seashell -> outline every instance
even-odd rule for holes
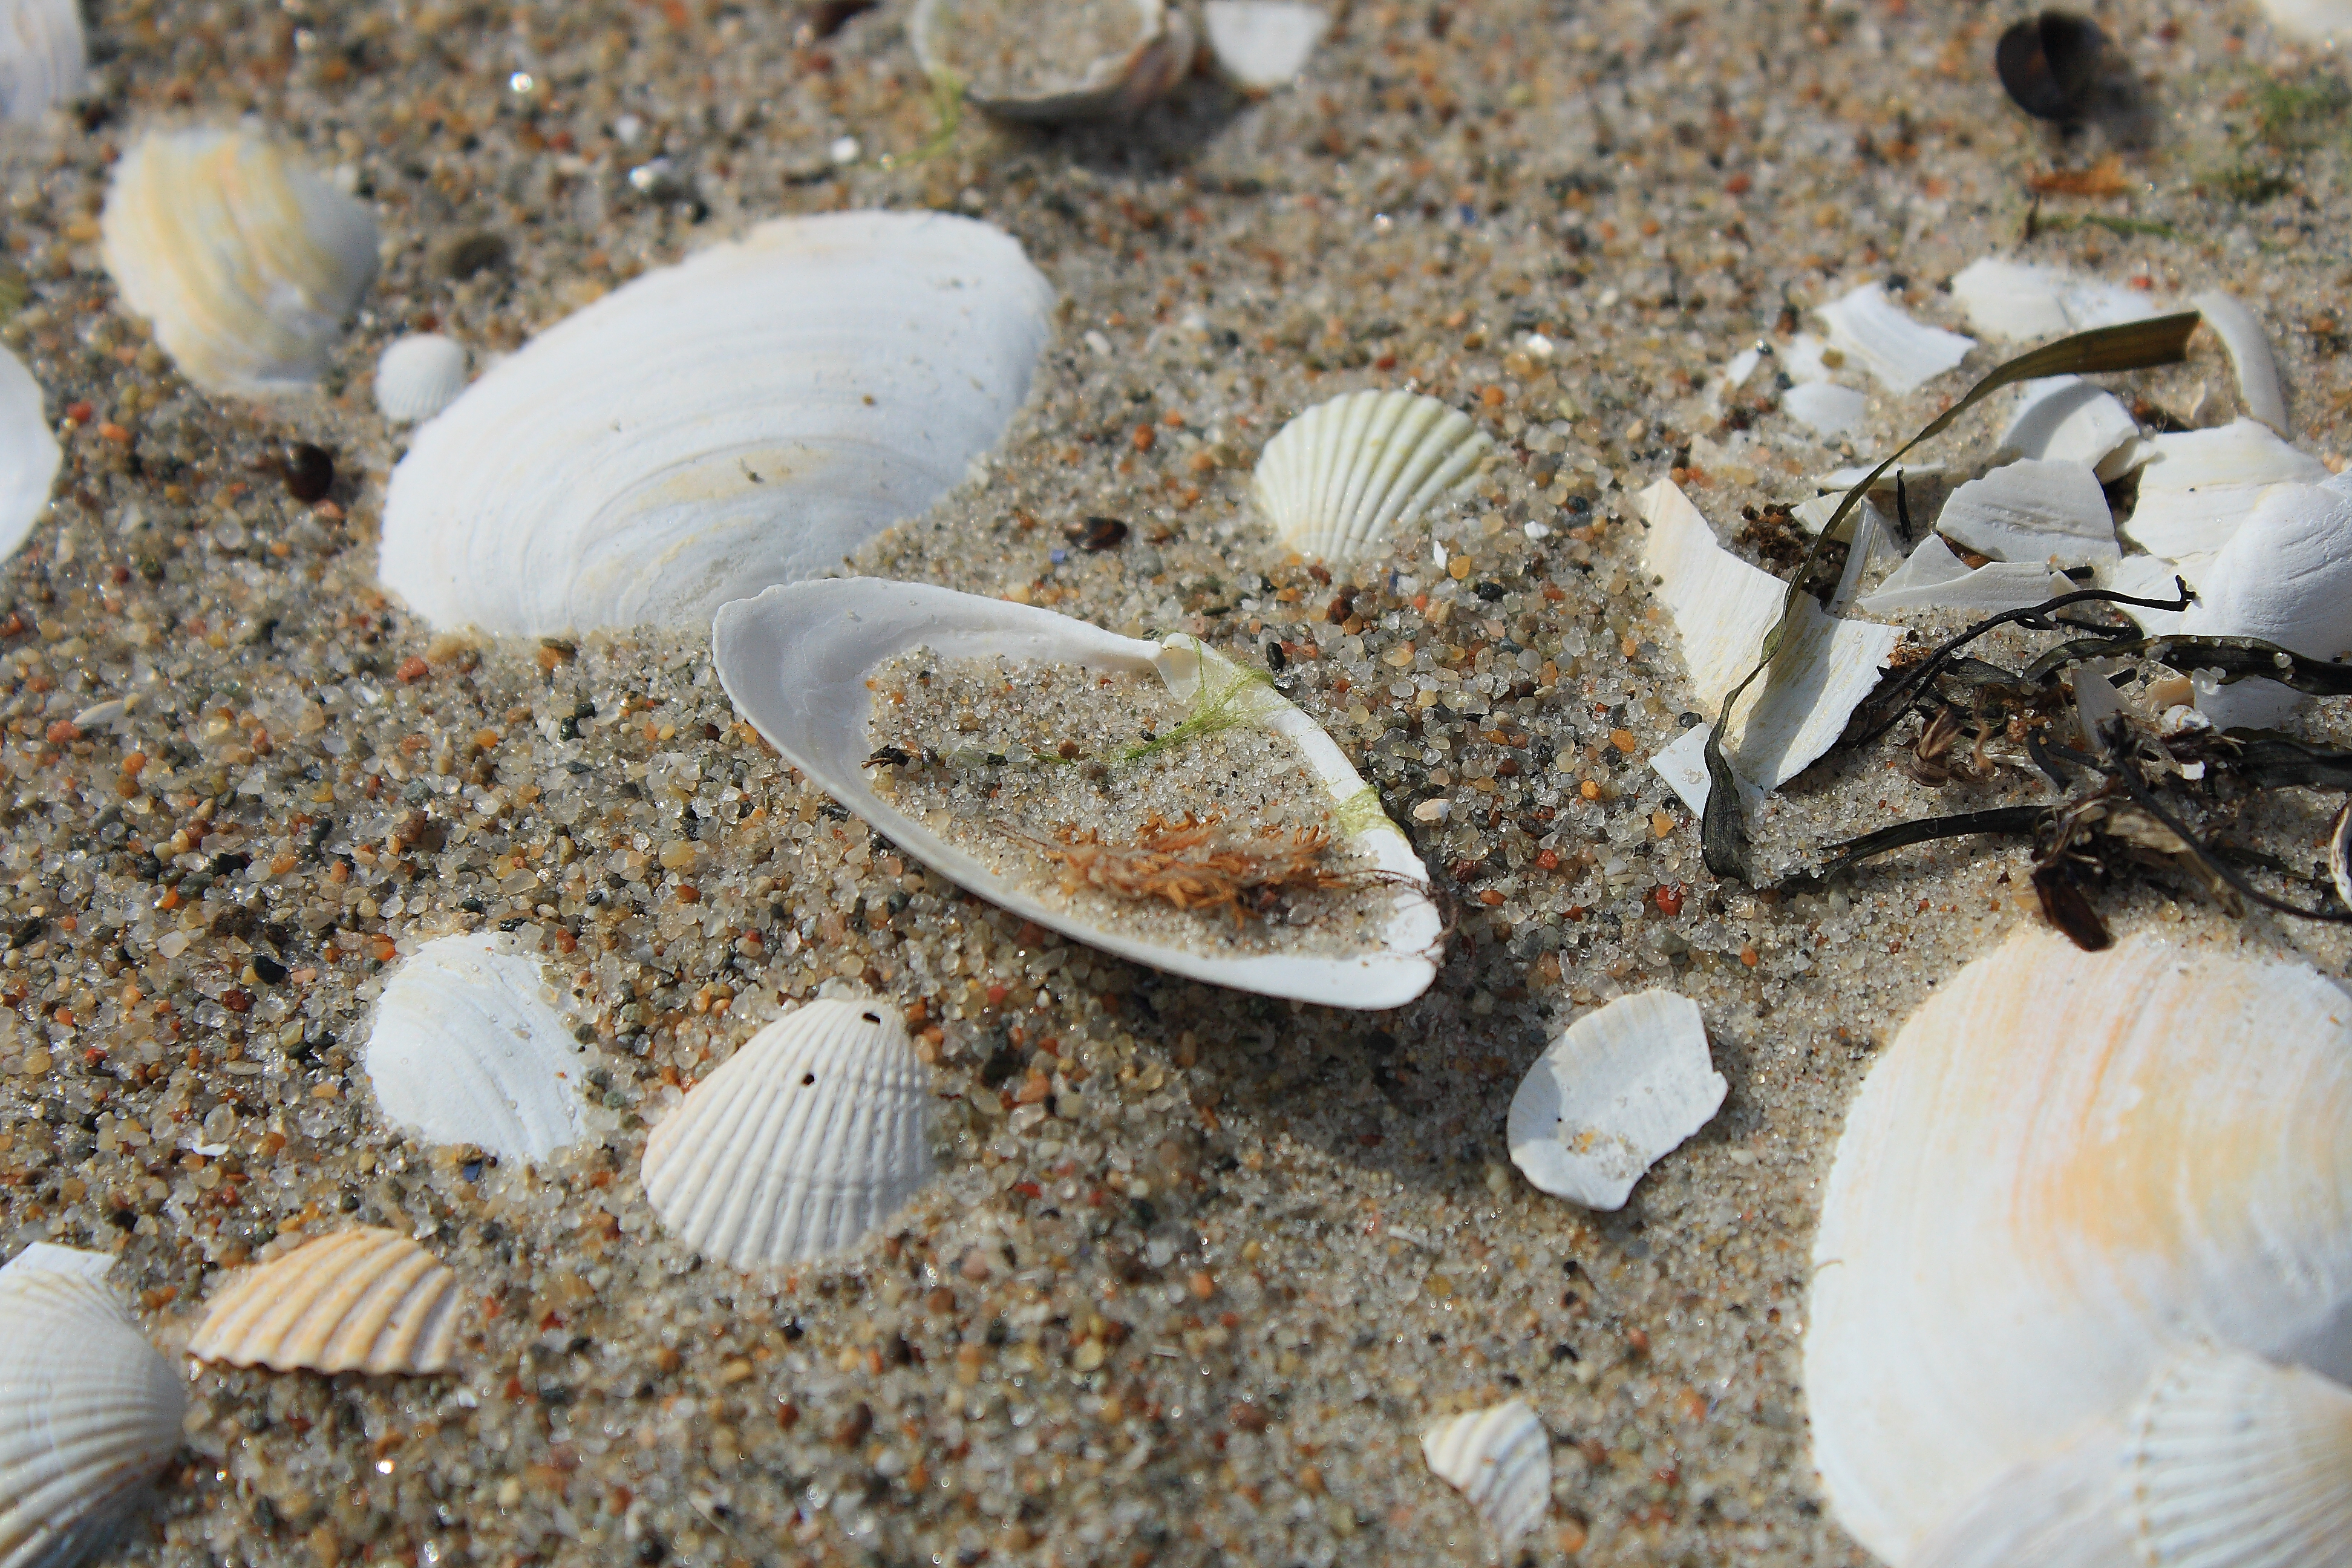
[[[1524,1401],[1517,1399],[1460,1415],[1430,1426],[1422,1436],[1423,1453],[1431,1471],[1464,1493],[1500,1542],[1508,1545],[1541,1521],[1550,1504],[1551,1472],[1549,1436],[1542,1422]]]
[[[2189,302],[2221,340],[2231,360],[2245,413],[2281,436],[2288,434],[2287,419],[2276,363],[2262,324],[2244,303],[2222,290],[2207,290],[2192,297]]]
[[[2352,0],[2262,0],[2263,11],[2280,31],[2293,37],[2323,42],[2352,37]]]
[[[1617,1210],[1652,1164],[1689,1138],[1715,1114],[1727,1091],[1727,1081],[1712,1068],[1706,1031],[1696,1004],[1670,992],[1652,990],[1620,998],[1578,1018],[1552,1040],[1521,1080],[1509,1108],[1506,1135],[1513,1162],[1538,1188],[1596,1210]]]
[[[17,123],[37,120],[52,106],[71,102],[82,95],[88,85],[86,38],[77,0],[10,0],[0,18],[0,117]]]
[[[2272,485],[2198,575],[2199,601],[2177,620],[2180,631],[2199,635],[2258,637],[2314,659],[2332,660],[2352,651],[2352,480],[2338,476],[2323,484]]]
[[[182,1446],[186,1390],[172,1365],[149,1344],[128,1310],[104,1285],[71,1270],[38,1268],[0,1275],[0,1563],[9,1568],[65,1568],[106,1542],[145,1484],[163,1469]]]
[[[535,1162],[583,1136],[585,1128],[580,1089],[583,1052],[564,1018],[541,995],[545,986],[538,963],[511,952],[508,941],[495,933],[446,936],[425,943],[394,972],[377,1005],[362,1058],[364,1069],[386,1118],[437,1144],[477,1144],[504,1161]]]
[[[998,441],[1021,403],[1049,331],[1050,288],[1007,235],[977,221],[939,214],[861,212],[764,223],[746,237],[646,274],[560,323],[482,376],[416,436],[390,481],[380,555],[381,579],[436,626],[531,636],[649,624],[699,627],[719,604],[832,567],[866,539],[931,505]]]
[[[1640,494],[1648,530],[1643,570],[1663,579],[1657,590],[1675,619],[1696,700],[1711,712],[1753,668],[1769,632],[1781,616],[1788,584],[1723,550],[1702,515],[1677,486],[1661,479]],[[1799,621],[1765,675],[1743,695],[1725,752],[1739,775],[1771,789],[1801,772],[1837,740],[1852,710],[1876,684],[1882,665],[1903,634],[1899,628],[1829,616],[1811,601],[1800,601]]]
[[[2113,518],[2098,479],[2089,465],[2075,461],[2023,459],[2000,468],[1953,490],[1937,519],[1937,532],[1996,562],[2025,562],[2066,566],[2084,565],[2119,555]]]
[[[2003,32],[1996,46],[1995,71],[2012,101],[2031,116],[2061,123],[2080,121],[2093,112],[2102,65],[2112,51],[2104,34],[2094,22],[2056,11],[2045,11],[2037,18],[2020,21]]]
[[[1912,1016],[1866,1079],[1837,1147],[1817,1236],[1804,1371],[1818,1467],[1839,1521],[1882,1559],[1909,1563],[1954,1521],[2011,1511],[2004,1500],[1973,1508],[1994,1487],[2042,1490],[2038,1527],[2061,1531],[2072,1447],[2112,1477],[2143,1395],[2178,1357],[2208,1344],[2344,1378],[2352,1369],[2343,1325],[2352,1319],[2352,998],[2310,968],[2135,937],[2092,955],[2055,932],[2021,927],[1996,952],[1970,963]],[[2317,1562],[2321,1557],[2181,1557],[2181,1563]],[[2143,1516],[2183,1505],[2169,1492],[2142,1495]],[[2040,1563],[2137,1561],[2015,1557]]]
[[[1079,918],[1014,882],[877,795],[864,771],[871,700],[864,681],[870,669],[902,653],[925,646],[948,658],[992,654],[1073,664],[1134,676],[1154,671],[1181,701],[1234,691],[1245,677],[1223,658],[1181,634],[1157,643],[1120,637],[1050,611],[919,584],[845,578],[791,584],[721,609],[713,630],[713,656],[723,686],[741,713],[803,773],[923,863],[1004,909],[1096,947],[1171,973],[1264,994],[1367,1009],[1392,1008],[1422,994],[1433,979],[1443,924],[1427,894],[1427,872],[1336,743],[1269,686],[1252,684],[1232,710],[1238,718],[1290,741],[1330,795],[1346,846],[1368,858],[1391,890],[1390,914],[1371,950],[1332,953],[1207,954]]]
[[[919,0],[908,24],[908,38],[926,75],[961,89],[965,99],[991,113],[1012,120],[1047,122],[1135,112],[1173,86],[1192,67],[1195,42],[1186,18],[1156,0]]]
[[[2338,897],[2348,908],[2352,908],[2352,801],[2348,801],[2337,816],[2331,830],[2328,845],[2328,862],[2331,878],[2335,884]]]
[[[1781,395],[1781,408],[1825,440],[1847,434],[1860,426],[1868,405],[1865,394],[1824,381],[1799,382]]]
[[[2070,374],[2022,383],[2019,405],[2000,438],[2000,449],[2027,459],[2077,462],[2094,468],[2102,482],[2110,482],[2127,469],[2127,463],[2110,467],[2110,459],[2121,459],[2135,444],[2139,427],[2120,402],[2097,385]]]
[[[369,209],[334,187],[288,147],[253,132],[204,129],[146,134],[125,153],[115,168],[101,219],[101,254],[127,309],[152,321],[156,335],[187,379],[210,393],[259,395],[307,389],[322,374],[342,321],[376,274],[377,229]]]
[[[1705,749],[1712,735],[1712,726],[1702,722],[1684,731],[1676,740],[1653,755],[1649,764],[1695,815],[1703,815],[1713,785],[1705,760]],[[1743,802],[1751,811],[1761,803],[1767,792],[1734,774],[1743,793]]]
[[[2059,336],[2152,317],[2157,312],[2146,295],[2056,267],[2016,262],[2001,257],[1987,257],[1974,263],[1951,279],[1951,289],[1974,330],[1988,336],[2011,341]]]
[[[648,1199],[667,1226],[700,1252],[747,1270],[818,1258],[852,1247],[901,1207],[934,1173],[928,1131],[929,1078],[909,1047],[902,1016],[886,1002],[816,999],[770,1023],[702,1081],[647,1135],[641,1176]]]
[[[1947,465],[1940,462],[1895,464],[1872,483],[1871,498],[1883,504],[1889,504],[1897,489],[1898,479],[1915,487],[1920,479],[1942,477],[1947,471]],[[1811,482],[1817,490],[1841,497],[1849,489],[1872,479],[1874,469],[1871,467],[1849,467],[1815,477]]]
[[[1895,392],[1908,392],[1958,364],[1975,344],[1973,339],[1921,323],[1895,306],[1878,283],[1869,283],[1815,310],[1827,324],[1831,342],[1851,358],[1860,361],[1882,384]]]
[[[2153,454],[2141,472],[2137,506],[2120,531],[2125,539],[2152,554],[2175,562],[2220,551],[2242,519],[2254,510],[2266,488],[2278,483],[2321,484],[2331,476],[2320,460],[2294,448],[2257,421],[2241,416],[2227,426],[2159,435],[2148,439]]]
[[[463,1298],[456,1274],[404,1236],[381,1228],[358,1228],[315,1238],[246,1273],[216,1297],[187,1347],[196,1359],[238,1366],[266,1366],[278,1371],[428,1374],[452,1368]]]
[[[467,355],[463,347],[445,335],[428,333],[406,335],[387,345],[377,362],[374,392],[377,407],[387,418],[403,423],[415,423],[432,418],[457,397],[466,386]]]
[[[1855,608],[1871,615],[1887,615],[1908,611],[1953,609],[1991,614],[2031,606],[2072,589],[2073,584],[2055,587],[2050,568],[2043,563],[1993,563],[1971,570],[1937,534],[1930,533],[1902,564],[1872,592],[1855,600]]]
[[[1238,86],[1254,90],[1270,89],[1288,83],[1298,75],[1330,25],[1329,15],[1318,6],[1284,0],[1208,0],[1202,10],[1206,38],[1221,68]]]
[[[46,417],[43,391],[29,371],[11,352],[0,347],[0,560],[15,552],[47,509],[54,478],[62,459],[62,451]]]
[[[1254,476],[1252,494],[1285,544],[1312,558],[1339,563],[1381,552],[1395,531],[1416,521],[1429,505],[1468,481],[1493,444],[1467,416],[1433,398],[1400,391],[1361,391],[1318,405],[1291,420],[1265,445]]]
[[[44,1242],[27,1243],[5,1267],[0,1267],[0,1282],[36,1273],[62,1273],[96,1284],[103,1284],[117,1259],[113,1254],[84,1250]]]

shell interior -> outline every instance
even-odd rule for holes
[[[1954,489],[1937,520],[1937,533],[1996,562],[2044,563],[2062,567],[2090,564],[2119,556],[2113,519],[2102,487],[2091,466],[2081,461],[2024,459],[1997,468]]]
[[[2117,479],[2137,453],[2137,424],[2116,398],[2095,384],[2072,375],[2045,378],[2021,384],[2017,409],[2000,437],[2000,447],[2022,458],[2074,461],[2093,467],[2104,483]]]
[[[1189,23],[1160,0],[920,0],[908,22],[909,41],[928,76],[960,86],[970,101],[1004,118],[1044,122],[1133,111],[1160,95],[1190,63],[1192,38]]]
[[[2270,486],[2281,483],[2322,484],[2331,477],[2323,462],[2292,447],[2262,424],[2242,416],[2226,426],[2158,435],[2148,438],[2149,459],[2140,473],[2137,503],[2121,531],[2125,539],[2150,553],[2176,563],[2219,551]]]
[[[1976,331],[2006,341],[2051,338],[2150,317],[2158,313],[2145,294],[2060,268],[1989,256],[1972,264],[1952,278],[1951,289]]]
[[[359,1228],[319,1237],[247,1272],[216,1297],[189,1343],[189,1353],[201,1360],[287,1371],[425,1374],[447,1371],[454,1363],[462,1297],[456,1274],[406,1237],[384,1229]]]

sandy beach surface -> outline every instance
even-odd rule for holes
[[[1913,394],[1876,392],[1848,445],[1817,445],[1761,382],[1727,425],[1704,396],[1717,366],[1872,279],[1924,321],[1965,330],[1948,279],[1988,253],[2065,264],[2168,300],[2227,287],[2265,321],[2306,451],[2347,444],[2344,67],[2237,4],[2100,9],[2149,101],[2145,145],[2056,136],[2009,105],[1990,63],[2008,11],[1971,5],[1345,4],[1297,86],[1249,97],[1202,71],[1132,121],[1047,131],[942,114],[904,41],[908,10],[691,0],[526,5],[98,0],[91,97],[0,139],[13,347],[37,375],[68,452],[52,510],[2,576],[0,1247],[42,1239],[120,1253],[112,1278],[170,1354],[235,1269],[292,1240],[365,1223],[413,1235],[457,1271],[472,1303],[456,1373],[410,1380],[195,1367],[185,1449],[102,1561],[147,1563],[1475,1563],[1498,1552],[1468,1503],[1425,1468],[1419,1433],[1444,1415],[1520,1397],[1552,1434],[1553,1507],[1509,1562],[1859,1566],[1810,1468],[1800,1358],[1817,1199],[1844,1110],[1876,1053],[1937,983],[2036,912],[2022,848],[1975,839],[1891,856],[1819,895],[1772,899],[1706,876],[1692,816],[1645,763],[1696,711],[1675,633],[1640,568],[1639,489],[1673,472],[1718,530],[1905,437],[2008,351],[1992,342]],[[957,210],[1013,233],[1060,296],[1030,400],[992,459],[938,507],[869,544],[854,569],[1021,599],[1134,635],[1179,629],[1269,664],[1411,831],[1454,921],[1435,985],[1409,1007],[1367,1015],[1219,991],[1094,953],[962,894],[799,780],[731,710],[698,631],[524,641],[436,633],[374,585],[384,484],[405,443],[369,395],[375,353],[404,331],[442,330],[487,361],[633,277],[772,216],[861,206]],[[746,1277],[665,1236],[637,1182],[646,1130],[768,1017],[830,984],[904,1008],[936,1089],[941,1177],[879,1234],[838,1261]],[[140,130],[254,117],[373,205],[387,258],[317,395],[254,403],[197,392],[115,298],[96,244],[109,167]],[[436,935],[494,928],[536,955],[590,1056],[594,1136],[533,1171],[403,1136],[377,1110],[358,1055],[389,966]],[[1503,1142],[1511,1092],[1552,1031],[1607,999],[1659,985],[1699,1003],[1728,1100],[1612,1215],[1533,1191]],[[1246,499],[1256,452],[1299,409],[1349,390],[1408,385],[1472,412],[1499,445],[1470,489],[1332,582],[1284,551]],[[1919,784],[1885,746],[1832,759],[1776,795],[1755,826],[1763,864],[1904,817],[2048,796],[2030,772],[1983,785]],[[2113,924],[2347,969],[2345,940],[2140,878],[2105,897]],[[2168,409],[2228,405],[2230,364],[2205,336],[2186,365],[2115,379]],[[2308,867],[2335,802],[2289,791],[2249,816],[2256,837]],[[281,475],[292,442],[333,453],[329,500],[298,502]],[[1983,414],[1933,455],[1981,462],[1999,421]],[[1065,535],[1098,515],[1130,528],[1101,552]]]

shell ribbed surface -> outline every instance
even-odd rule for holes
[[[1422,1438],[1424,1458],[1432,1471],[1464,1492],[1499,1540],[1507,1544],[1538,1524],[1550,1504],[1551,1471],[1549,1432],[1528,1405],[1516,1399],[1444,1420],[1426,1429]]]
[[[454,1363],[462,1298],[456,1274],[405,1237],[379,1228],[359,1228],[318,1238],[248,1272],[217,1297],[187,1348],[195,1358],[235,1365],[325,1373],[428,1373],[447,1371]]]
[[[1342,563],[1381,549],[1395,530],[1416,520],[1427,506],[1470,479],[1492,442],[1467,416],[1433,398],[1400,391],[1363,391],[1318,405],[1289,422],[1265,446],[1255,471],[1253,494],[1286,544],[1309,557]]]
[[[823,999],[808,1003],[765,1027],[702,1082],[648,1135],[642,1171],[646,1193],[667,1226],[703,1253],[747,1269],[819,1257],[851,1247],[905,1203],[931,1176],[926,1073],[909,1047],[902,1018],[887,1004]]]
[[[379,358],[373,387],[377,407],[387,418],[404,423],[422,422],[441,412],[460,395],[466,386],[467,357],[464,348],[449,337],[436,333],[405,335],[385,346]]]

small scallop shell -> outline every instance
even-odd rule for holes
[[[467,353],[457,342],[439,334],[412,334],[388,343],[379,359],[373,389],[377,408],[388,418],[404,424],[428,420],[454,401],[466,387]]]
[[[15,552],[47,509],[53,481],[63,453],[46,416],[43,391],[29,371],[14,354],[0,347],[0,560]]]
[[[1468,416],[1435,399],[1401,391],[1362,391],[1318,405],[1293,419],[1265,445],[1254,476],[1253,494],[1285,544],[1312,558],[1339,563],[1380,552],[1394,531],[1415,521],[1428,505],[1467,481],[1493,443]]]
[[[51,106],[69,102],[82,94],[88,84],[86,39],[77,0],[0,0],[0,118],[18,122],[36,120]]]
[[[1696,1004],[1670,992],[1651,991],[1622,997],[1572,1022],[1542,1053],[1520,1083],[1507,1112],[1507,1140],[1512,1160],[1538,1188],[1595,1209],[1618,1210],[1649,1166],[1691,1136],[1715,1114],[1727,1091],[1727,1083],[1712,1067],[1705,1028]]]
[[[1049,122],[1136,111],[1174,85],[1191,67],[1195,42],[1186,17],[1156,0],[919,0],[908,24],[909,40],[926,75],[960,86],[968,100],[992,113],[1012,120]]]
[[[393,973],[378,1003],[362,1055],[364,1069],[387,1118],[438,1144],[476,1143],[506,1161],[535,1162],[583,1136],[580,1086],[584,1057],[567,1023],[541,994],[546,986],[537,962],[508,951],[506,940],[494,933],[446,936],[426,943]]]
[[[907,1202],[933,1173],[928,1128],[929,1085],[925,1069],[910,1050],[902,1016],[886,1002],[810,1001],[763,1028],[685,1097],[647,1137],[642,1165],[644,1190],[665,1225],[698,1250],[745,1270],[821,1257],[853,1246]]]
[[[341,323],[376,273],[378,232],[370,210],[333,186],[287,146],[252,132],[205,129],[148,134],[131,146],[115,168],[101,219],[101,254],[127,308],[153,321],[155,333],[186,378],[208,392],[257,395],[307,389],[322,374]]]
[[[405,1237],[386,1229],[361,1228],[319,1237],[246,1273],[215,1299],[187,1348],[199,1360],[285,1371],[425,1374],[447,1371],[454,1363],[462,1295],[456,1274]]]
[[[1500,1542],[1507,1545],[1540,1522],[1550,1504],[1551,1473],[1549,1436],[1540,1419],[1525,1402],[1516,1399],[1433,1424],[1421,1436],[1424,1458],[1432,1471],[1465,1493]]]
[[[70,1271],[37,1268],[0,1278],[0,1563],[8,1568],[51,1568],[73,1563],[105,1539],[144,1484],[163,1468],[180,1447],[186,1391],[172,1365],[149,1344],[128,1311],[103,1285]]]

